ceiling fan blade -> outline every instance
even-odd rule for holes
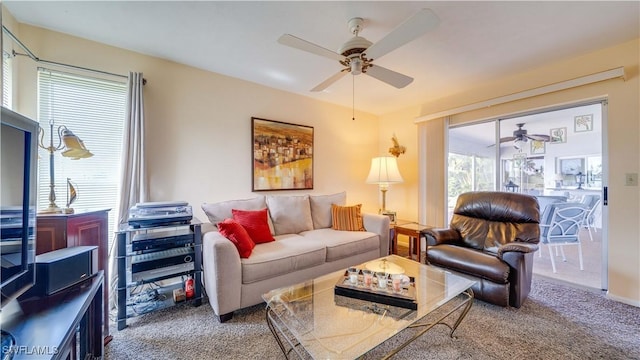
[[[317,92],[322,91],[340,79],[349,72],[345,69],[333,75],[312,89],[310,90],[313,92]]]
[[[347,58],[342,55],[328,49],[299,38],[289,34],[283,34],[278,40],[279,43],[288,46],[304,51],[308,52],[328,58],[334,60],[343,61]]]
[[[367,59],[376,59],[423,35],[438,25],[439,21],[438,17],[429,9],[422,9],[397,27],[379,41],[369,47],[365,52]]]
[[[372,65],[366,70],[366,74],[397,88],[403,88],[408,85],[413,81],[413,78],[396,72],[377,65]]]
[[[500,143],[503,143],[513,141],[517,138],[513,136],[510,137],[506,137],[500,138]]]
[[[538,141],[542,141],[546,142],[550,141],[550,136],[546,135],[536,134],[532,134],[530,135],[524,135],[528,138],[532,140]]]

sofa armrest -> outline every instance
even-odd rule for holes
[[[514,252],[527,253],[534,252],[538,250],[538,245],[534,244],[519,242],[511,242],[500,246],[497,250],[497,254],[498,258],[503,259],[505,253],[510,252]]]
[[[381,257],[389,255],[389,241],[390,219],[387,215],[370,214],[366,213],[362,214],[363,218],[363,224],[366,230],[378,234],[380,237],[380,255]]]
[[[429,229],[422,231],[426,238],[427,246],[432,246],[442,244],[452,244],[459,243],[461,239],[460,235],[458,231],[450,228],[443,228],[441,229]]]
[[[201,224],[201,232],[203,235],[208,232],[213,231],[217,231],[217,226],[212,224],[208,222]]]
[[[241,307],[241,294],[242,276],[240,256],[234,244],[223,236],[218,232],[212,229],[206,229],[210,231],[203,232],[203,242],[202,246],[203,262],[203,280],[209,301],[215,313],[220,316],[232,312]]]

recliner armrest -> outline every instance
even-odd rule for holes
[[[505,252],[516,252],[527,253],[534,252],[538,250],[538,245],[534,244],[519,242],[512,242],[503,245],[498,248],[497,254],[498,258],[502,259]]]
[[[461,237],[458,231],[454,229],[448,228],[443,228],[441,229],[428,229],[423,232],[426,237],[427,246],[430,246],[442,244],[449,244],[460,243]]]

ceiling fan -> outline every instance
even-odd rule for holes
[[[373,43],[359,35],[364,25],[364,19],[356,17],[348,21],[348,27],[354,36],[340,47],[337,52],[332,51],[320,46],[289,34],[284,34],[278,39],[278,43],[338,61],[343,68],[337,73],[333,75],[315,87],[311,91],[315,92],[324,90],[349,72],[353,75],[364,73],[397,88],[403,88],[412,82],[413,78],[374,64],[373,61],[409,42],[423,35],[438,25],[439,19],[430,9],[422,9],[409,18],[376,43]]]
[[[526,142],[530,139],[531,140],[547,142],[550,141],[550,136],[546,135],[538,134],[528,134],[527,130],[523,129],[524,123],[515,124],[518,128],[513,132],[513,136],[500,138],[500,143],[511,142],[509,141],[514,141],[514,146],[517,150],[520,148],[519,144]]]

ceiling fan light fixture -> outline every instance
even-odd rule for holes
[[[513,144],[514,148],[518,150],[521,150],[522,148],[522,140],[520,139],[516,139]]]
[[[362,73],[363,68],[362,64],[363,65],[361,60],[357,58],[355,58],[350,62],[350,66],[351,70],[350,71],[352,75],[358,75]]]

